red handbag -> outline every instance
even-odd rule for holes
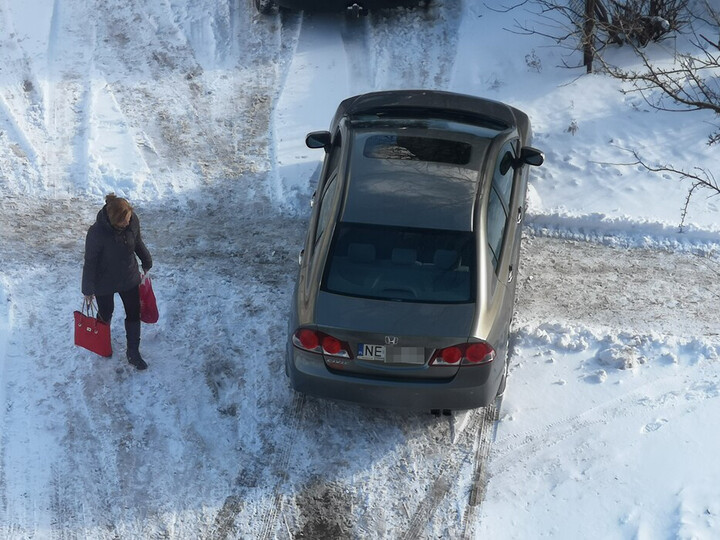
[[[74,342],[76,346],[82,347],[104,357],[112,357],[112,352],[110,326],[93,315],[93,312],[98,313],[92,301],[84,301],[82,311],[74,311]]]
[[[149,276],[147,273],[143,275],[139,288],[140,300],[140,318],[142,322],[153,324],[157,322],[159,318],[159,314],[155,296],[152,288],[152,284]]]

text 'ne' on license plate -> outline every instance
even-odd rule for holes
[[[358,344],[358,355],[357,355],[359,359],[372,360],[384,361],[386,357],[386,347],[382,345]]]

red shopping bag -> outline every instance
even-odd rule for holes
[[[99,320],[93,313],[96,309],[92,302],[83,302],[82,311],[74,311],[74,342],[76,346],[82,347],[101,356],[106,357],[112,356],[110,325]]]
[[[143,275],[139,288],[140,300],[140,318],[142,322],[149,323],[156,323],[160,319],[155,296],[152,288],[152,284],[149,276],[147,273]]]

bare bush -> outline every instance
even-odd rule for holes
[[[618,45],[629,44],[635,47],[643,47],[653,41],[658,41],[679,30],[688,22],[687,14],[689,0],[526,0],[520,4],[505,9],[510,10],[520,6],[536,8],[537,24],[533,25],[516,21],[516,31],[525,34],[538,34],[553,39],[556,43],[565,45],[574,51],[583,50],[583,64],[590,73],[593,69],[593,62],[603,49],[610,45]]]
[[[670,34],[679,30],[688,23],[688,0],[604,0],[597,3],[596,14],[598,25],[606,37],[605,43],[611,43],[622,45],[626,43],[639,47],[644,47],[652,41],[658,41]]]
[[[643,66],[636,70],[625,70],[611,65],[603,61],[603,66],[609,74],[630,84],[631,88],[628,92],[639,92],[647,103],[658,110],[675,111],[689,111],[708,110],[720,116],[720,12],[715,11],[706,3],[706,17],[696,19],[705,25],[705,33],[693,26],[691,42],[695,50],[691,53],[676,53],[672,64],[668,67],[661,67],[654,63],[642,49],[636,47],[636,52]],[[720,127],[709,136],[708,145],[720,141]],[[708,37],[709,31],[715,34],[712,38]]]
[[[666,111],[697,111],[708,110],[720,116],[720,13],[706,2],[703,14],[696,15],[691,26],[690,41],[694,49],[692,53],[675,53],[673,61],[667,68],[653,62],[639,45],[635,45],[635,52],[641,60],[641,68],[636,70],[626,70],[610,65],[600,58],[605,70],[613,76],[629,84],[630,89],[625,92],[639,92],[645,101],[655,109]],[[691,183],[682,212],[681,230],[686,219],[691,198],[699,191],[709,192],[711,197],[720,195],[720,187],[712,171],[700,167],[686,168],[677,168],[671,165],[653,166],[646,163],[635,153],[636,163],[653,172],[673,174]],[[720,141],[720,125],[716,125],[714,131],[709,134],[707,143],[712,146]]]
[[[583,64],[590,73],[597,61],[607,73],[627,83],[631,88],[625,92],[639,92],[650,106],[664,111],[691,111],[708,110],[720,116],[720,12],[710,4],[709,0],[697,0],[693,6],[701,11],[695,14],[690,11],[690,0],[525,0],[521,5],[534,5],[540,9],[536,14],[542,22],[541,26],[533,27],[515,22],[520,32],[544,35],[559,44],[569,45],[573,51],[583,50]],[[691,198],[699,191],[707,191],[712,196],[720,195],[720,187],[712,172],[702,168],[677,168],[671,165],[654,166],[646,163],[635,153],[636,165],[640,165],[649,171],[675,175],[691,183],[682,212],[681,230],[686,219]],[[645,50],[649,43],[658,41],[689,27],[690,42],[694,49],[691,53],[675,53],[674,60],[669,67],[663,67],[652,62]],[[601,53],[605,47],[616,46],[631,46],[641,60],[641,69],[627,70],[608,64]],[[720,124],[708,137],[708,145],[720,143]]]

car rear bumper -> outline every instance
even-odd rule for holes
[[[495,362],[481,366],[461,368],[455,377],[446,381],[415,381],[371,378],[334,372],[329,370],[320,356],[316,354],[306,353],[294,347],[288,346],[287,368],[292,387],[299,392],[327,399],[352,402],[372,407],[421,411],[439,409],[464,410],[487,406],[495,399],[502,375],[502,367]]]

